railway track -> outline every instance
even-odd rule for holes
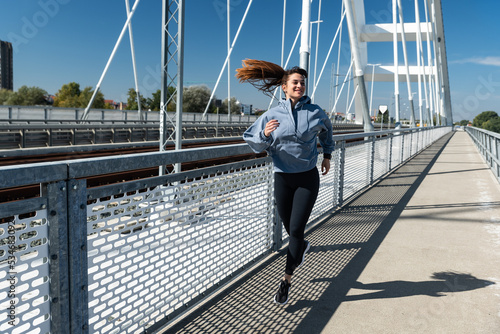
[[[154,145],[138,147],[132,147],[117,149],[105,149],[97,151],[81,152],[67,152],[44,154],[40,153],[20,157],[12,156],[0,156],[0,166],[13,166],[27,164],[59,161],[92,158],[107,156],[121,155],[154,152],[158,152],[158,144]],[[101,175],[87,178],[87,187],[90,188],[104,185],[154,177],[159,175],[159,167],[154,167],[140,170]],[[13,188],[0,189],[0,203],[7,202],[36,197],[40,197],[40,186],[38,184]],[[189,163],[183,163],[181,167],[183,171],[250,159],[266,155],[264,154],[249,154],[246,155],[227,157],[223,159],[211,159]],[[243,143],[242,138],[228,140],[207,142],[195,142],[187,143],[182,145],[183,149],[214,146],[219,145],[227,145]],[[175,149],[174,145],[170,145],[165,148],[171,150]]]
[[[105,147],[100,149],[83,151],[77,148],[60,151],[49,151],[49,153],[44,153],[45,149],[31,149],[32,154],[2,154],[0,151],[0,166],[13,166],[26,164],[50,162],[79,159],[87,159],[99,157],[154,152],[158,152],[158,143],[151,142],[151,145],[140,145],[117,148]],[[87,178],[87,187],[90,188],[111,184],[147,178],[154,177],[159,175],[159,167],[102,175]],[[36,197],[40,197],[40,186],[38,184],[13,188],[0,189],[0,203],[7,202]],[[206,160],[182,164],[180,168],[184,171],[251,159],[266,156],[265,152],[260,154],[251,154]],[[237,144],[244,142],[241,137],[234,137],[221,140],[187,141],[182,145],[182,149]],[[175,148],[173,144],[166,147],[167,151]],[[343,134],[361,132],[359,131],[343,132]]]

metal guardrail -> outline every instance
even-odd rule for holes
[[[281,247],[286,240],[274,208],[272,163],[269,157],[87,189],[87,177],[176,163],[248,153],[250,149],[245,143],[220,147],[151,153],[9,167],[0,167],[0,188],[9,188],[38,183],[42,189],[40,197],[0,204],[0,333],[22,333],[34,330],[44,333],[152,333],[244,271],[256,261]],[[309,224],[316,222],[450,131],[451,127],[440,127],[333,136],[338,145],[332,157],[332,168],[329,174],[320,178],[321,188]],[[365,139],[347,144],[346,139]]]
[[[88,145],[118,143],[134,143],[159,140],[159,122],[145,122],[129,121],[125,122],[113,121],[78,121],[64,122],[60,120],[56,121],[18,120],[4,123],[0,122],[0,149],[10,149],[43,147]],[[182,136],[184,140],[189,139],[224,138],[241,136],[252,123],[183,123]],[[334,132],[351,131],[358,131],[362,129],[362,125],[352,124],[334,124]],[[173,127],[167,127],[167,131],[174,131]]]
[[[114,124],[88,123],[84,122],[67,124],[34,124],[32,120],[30,124],[0,124],[0,149],[10,149],[39,147],[88,145],[112,143],[119,143],[153,141],[159,141],[159,124],[152,122],[137,124]],[[247,124],[183,124],[183,139],[226,137],[241,136],[251,123]],[[167,131],[174,131],[173,127],[167,127]]]
[[[490,168],[499,182],[500,182],[500,134],[482,129],[474,127],[464,127],[466,132],[470,135],[476,145],[478,150],[483,157]]]
[[[64,108],[48,106],[28,106],[0,105],[0,119],[19,120],[64,120],[68,121],[80,120],[85,111],[85,108]],[[99,121],[103,120],[126,121],[141,121],[137,110],[89,109],[88,120]],[[190,113],[182,112],[182,118],[183,122],[201,123],[229,122],[229,118],[227,114],[220,113],[218,114],[208,114],[203,119],[203,113]],[[230,123],[252,123],[259,117],[255,115],[235,115],[231,115]],[[158,111],[142,111],[144,120],[149,121],[159,122],[160,117]],[[175,117],[175,111],[168,114],[173,118]]]

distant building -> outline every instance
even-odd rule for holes
[[[126,110],[127,106],[127,104],[122,102],[116,102],[113,100],[104,100],[104,103],[107,104],[108,104],[114,108],[112,109],[119,110]]]
[[[4,89],[13,90],[13,53],[12,44],[8,42],[0,41],[0,89]]]

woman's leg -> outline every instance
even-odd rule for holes
[[[275,197],[276,204],[279,215],[288,234],[290,234],[290,220],[292,212],[293,199],[295,190],[289,183],[289,175],[284,173],[275,173],[274,193]]]
[[[295,268],[301,260],[304,249],[304,230],[317,197],[319,188],[319,175],[316,167],[311,170],[303,173],[275,173],[275,196],[278,212],[283,222],[283,224],[290,238],[287,256],[286,272],[287,276],[292,275]]]
[[[287,260],[285,273],[288,275],[292,275],[297,265],[301,262],[305,246],[304,235],[305,227],[308,221],[318,195],[319,187],[319,175],[317,170],[315,167],[313,170],[303,173],[295,178],[296,182],[296,189],[294,193],[293,198],[288,230],[290,238],[287,256]]]

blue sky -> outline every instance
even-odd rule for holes
[[[14,85],[16,90],[23,85],[40,87],[54,95],[62,85],[73,81],[79,83],[81,87],[96,86],[126,19],[125,0],[0,0],[0,39],[14,44]],[[464,0],[442,0],[449,69],[449,73],[454,120],[470,119],[484,110],[500,111],[500,45],[496,37],[500,32],[499,1],[485,0],[472,2]],[[227,50],[226,0],[186,0],[184,85],[205,84],[212,89],[222,68]],[[262,59],[279,63],[281,58],[281,44],[283,0],[254,0],[231,57],[231,74],[241,65],[241,60],[247,58]],[[144,96],[149,97],[160,85],[161,0],[141,0],[132,21],[139,85]],[[101,87],[106,99],[126,101],[126,92],[134,85],[129,37],[126,33]],[[317,71],[318,76],[340,20],[341,0],[323,0],[321,11],[320,41]],[[247,84],[239,84],[232,74],[231,81],[231,94],[242,102],[266,109],[270,100]],[[289,52],[298,29],[301,15],[301,0],[287,0],[287,11],[285,53]],[[315,101],[327,110],[331,104],[331,61],[336,62],[338,48],[336,44],[321,80]],[[385,17],[391,17],[391,0],[381,1],[365,1],[367,23],[381,22]],[[378,42],[376,46],[369,46],[369,63],[391,64],[393,60],[391,46]],[[231,0],[231,35],[234,39],[249,0]],[[386,104],[391,105],[393,86],[385,83],[374,83],[373,105]],[[227,75],[225,72],[215,94],[218,98],[227,99]],[[402,0],[408,20],[412,17],[414,0]],[[319,0],[313,0],[311,15],[312,20],[317,20]],[[345,73],[348,66],[346,55],[341,55],[340,73]],[[290,65],[299,65],[298,43],[291,59]],[[400,90],[403,106],[407,97],[406,85],[401,85]],[[312,28],[313,50],[315,50],[316,28]],[[314,75],[314,53],[312,57],[310,77]],[[345,108],[347,98],[342,98],[339,107]],[[348,43],[344,32],[343,43]],[[372,83],[367,84],[368,93]],[[131,8],[134,0],[129,0]]]

